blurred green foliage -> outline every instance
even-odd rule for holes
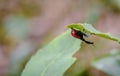
[[[98,58],[94,61],[93,60],[93,64],[92,65],[98,69],[108,74],[109,75],[115,76],[119,76],[120,74],[120,51],[118,50],[119,51],[115,50],[112,50],[111,52],[102,56]]]

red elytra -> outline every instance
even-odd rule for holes
[[[73,37],[80,39],[80,36],[76,34],[76,30],[72,29],[71,34]]]
[[[86,34],[80,31],[78,31],[74,29],[72,29],[71,34],[73,37],[80,39],[86,43],[88,44],[94,44],[94,42],[92,42],[85,40],[83,36],[88,36]],[[93,45],[93,46],[94,46],[95,45]]]

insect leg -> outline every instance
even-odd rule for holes
[[[80,39],[83,41],[88,44],[94,44],[94,42],[92,42],[88,41],[83,38],[83,36],[82,34]]]

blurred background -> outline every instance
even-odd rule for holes
[[[108,32],[118,37],[120,37],[120,29],[119,31],[120,25],[120,0],[0,0],[0,76],[20,76],[20,74],[26,63],[29,59],[38,49],[42,47],[57,36],[62,33],[66,30],[63,26],[73,23],[88,23],[92,24],[95,28],[103,32]],[[96,58],[103,55],[108,53],[111,51],[113,52],[120,48],[120,45],[116,42],[97,37],[92,36],[89,40],[95,42],[95,47],[83,43],[82,46],[81,50],[77,52],[74,56],[78,58],[78,59],[74,65],[65,73],[65,76],[107,76],[109,75],[104,72],[99,70],[92,66],[91,65],[91,61]]]

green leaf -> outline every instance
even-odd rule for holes
[[[110,35],[112,34],[107,33],[103,33],[99,31],[98,31],[94,28],[93,28],[91,24],[83,23],[84,24],[80,23],[76,23],[78,24],[71,24],[66,27],[71,28],[73,28],[80,31],[84,31],[84,32],[88,33],[101,37],[115,41],[118,41],[116,42],[120,43],[120,38],[118,38],[114,36]]]
[[[106,55],[104,55],[104,56],[99,58],[92,63],[93,66],[102,71],[108,74],[108,75],[115,76],[119,76],[120,74],[120,51],[116,52],[112,52]]]
[[[46,46],[43,48],[39,50],[38,51],[30,60],[27,64],[21,76],[63,76],[64,72],[75,62],[75,58],[72,57],[72,56],[80,47],[80,43],[82,42],[78,39],[73,38],[70,34],[70,30],[68,30],[68,31],[58,37],[51,42]]]

